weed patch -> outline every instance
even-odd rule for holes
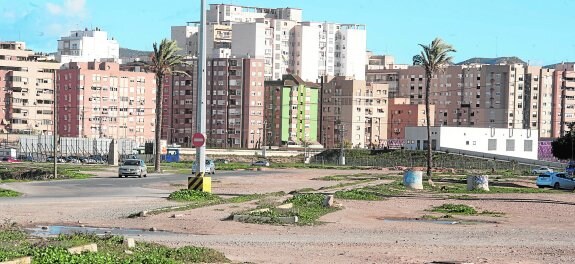
[[[443,205],[435,207],[433,207],[431,211],[435,212],[450,214],[474,215],[478,213],[476,209],[470,206],[462,204],[443,204]]]
[[[218,196],[210,193],[199,191],[193,190],[183,189],[171,193],[168,198],[170,200],[179,201],[196,202],[201,203],[218,201],[222,199]]]
[[[367,191],[362,189],[354,189],[356,190],[342,191],[337,191],[335,194],[335,198],[353,200],[367,200],[371,201],[378,200],[382,200],[382,197],[379,196],[372,192]]]
[[[21,195],[19,192],[14,191],[0,188],[0,197],[17,197]]]
[[[215,263],[229,262],[229,260],[221,253],[212,249],[200,247],[194,247],[188,246],[176,249],[153,243],[143,242],[137,242],[135,248],[131,248],[132,254],[126,254],[125,250],[129,249],[123,244],[123,237],[119,236],[99,236],[92,234],[83,234],[61,235],[57,237],[40,241],[28,240],[24,232],[12,233],[5,237],[6,231],[0,231],[0,239],[8,238],[11,243],[3,243],[0,240],[0,261],[5,261],[24,256],[32,256],[34,263],[72,263],[83,264],[148,263]],[[75,255],[69,253],[65,248],[89,243],[96,243],[98,246],[98,252],[86,253]],[[14,243],[15,239],[19,243]]]

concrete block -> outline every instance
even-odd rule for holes
[[[323,206],[326,207],[332,207],[334,202],[334,195],[327,195],[324,197]]]
[[[133,238],[124,238],[123,244],[129,248],[134,248],[136,246],[135,241]]]
[[[30,264],[32,260],[32,258],[30,257],[20,257],[22,258],[15,259],[8,261],[0,262],[0,264]]]
[[[91,244],[89,244],[81,246],[76,247],[68,248],[68,252],[72,254],[80,254],[84,252],[97,252],[97,244],[93,243]]]
[[[293,209],[293,204],[291,203],[287,203],[289,204],[284,204],[276,207],[276,209],[280,211],[285,212],[289,211]]]
[[[268,212],[270,211],[270,208],[264,208],[260,209],[257,209],[249,212],[251,213],[255,213]]]

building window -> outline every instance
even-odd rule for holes
[[[524,151],[527,152],[532,152],[533,150],[533,140],[524,140]]]
[[[496,151],[497,149],[497,139],[488,139],[488,151]]]
[[[506,151],[515,151],[515,140],[513,139],[507,139],[506,142]]]

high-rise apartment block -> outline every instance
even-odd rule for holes
[[[62,63],[75,62],[89,62],[91,61],[105,59],[119,61],[119,44],[115,39],[109,38],[107,32],[97,28],[89,30],[87,28],[84,30],[72,31],[70,35],[62,37],[58,42],[58,51],[56,57],[57,60]]]
[[[252,139],[254,133],[262,133],[264,126],[264,61],[260,59],[211,58],[207,61],[206,99],[207,125],[207,140],[206,145],[210,147],[229,148],[254,148],[257,142]],[[188,75],[176,74],[165,80],[163,84],[164,88],[163,136],[170,142],[179,144],[186,147],[191,147],[191,135],[196,131],[197,87],[197,60],[190,60],[184,68],[180,69],[188,73]]]
[[[0,101],[4,102],[0,116],[0,128],[11,133],[50,134],[53,132],[54,97],[56,74],[56,70],[60,68],[60,64],[52,61],[45,55],[37,54],[30,50],[27,50],[24,42],[0,42],[0,87],[4,92],[0,94]]]
[[[315,82],[322,76],[346,76],[361,80],[365,78],[366,50],[366,30],[365,25],[328,23],[302,22],[302,10],[294,8],[261,8],[222,4],[212,4],[208,10],[207,45],[209,56],[215,58],[256,58],[265,60],[265,80],[281,80],[284,74],[295,74],[301,77],[304,81]],[[172,27],[172,39],[177,41],[182,49],[182,54],[197,55],[197,36],[198,28],[190,25],[182,27],[178,26]]]
[[[266,106],[265,115],[266,132],[264,144],[278,146],[290,145],[317,144],[319,141],[319,104],[320,88],[318,84],[303,81],[299,76],[293,75],[284,75],[282,80],[278,81],[267,81],[265,84],[265,102]]]
[[[575,80],[574,68],[573,64],[561,64],[551,68],[544,68],[537,66],[530,66],[520,63],[505,63],[496,65],[484,64],[453,65],[446,68],[441,72],[433,76],[431,82],[430,101],[435,107],[433,118],[436,125],[445,126],[485,127],[538,130],[540,137],[558,137],[564,133],[567,123],[575,121],[573,107],[569,100],[573,95],[569,92],[575,89],[570,80]],[[377,68],[368,66],[367,79],[369,83],[384,83],[390,86],[390,96],[398,98],[409,98],[412,104],[423,104],[425,96],[425,73],[423,68],[418,66],[412,66],[402,69]]]
[[[322,143],[328,148],[338,147],[342,144],[350,144],[354,147],[364,148],[371,147],[383,147],[386,141],[388,132],[388,85],[384,84],[367,84],[362,80],[354,80],[348,77],[336,77],[324,85],[322,93],[322,102],[321,107],[322,111],[321,130]]]
[[[143,71],[125,71],[120,69],[120,64],[113,62],[73,62],[65,65],[63,69],[58,72],[58,130],[60,136],[92,138],[129,138],[141,143],[154,139],[156,94],[155,74]]]

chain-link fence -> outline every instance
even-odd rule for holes
[[[483,158],[479,158],[441,153],[435,156],[433,163],[433,168],[451,168],[465,170],[509,170],[530,171],[533,165],[529,164],[524,164],[512,161],[505,161]],[[350,166],[386,167],[427,167],[427,162],[425,156],[417,155],[405,155],[406,151],[402,151],[402,155],[397,155],[397,157],[390,153],[384,157],[380,157],[377,155],[365,155],[361,157],[346,157],[345,165]],[[317,155],[311,158],[310,163],[326,165],[340,165],[339,157],[328,157]],[[417,152],[411,151],[415,154]]]

